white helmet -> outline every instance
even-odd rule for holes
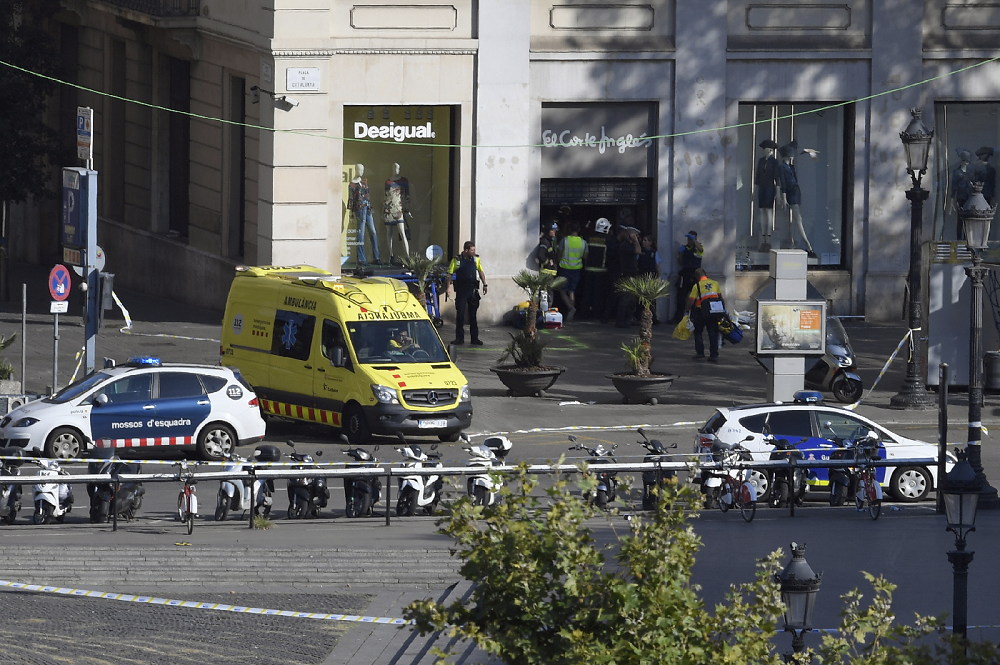
[[[611,227],[610,221],[606,218],[602,217],[597,220],[595,224],[595,230],[599,233],[606,234],[610,231]]]

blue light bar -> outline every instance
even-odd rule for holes
[[[821,392],[804,390],[794,393],[793,398],[795,403],[817,403],[823,401],[823,396]]]
[[[150,366],[161,366],[162,364],[160,358],[152,356],[133,356],[128,358],[125,364],[131,366],[137,367]]]

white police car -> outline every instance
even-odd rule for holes
[[[263,439],[265,430],[256,395],[248,383],[231,367],[161,363],[159,358],[132,357],[124,365],[99,370],[68,386],[53,396],[28,403],[11,412],[0,421],[0,446],[21,448],[27,451],[43,451],[46,456],[64,459],[76,457],[89,448],[134,448],[152,446],[193,448],[206,459],[221,459],[237,445],[253,443]]]
[[[914,502],[925,499],[930,491],[936,487],[938,445],[901,436],[865,417],[841,407],[824,404],[821,393],[810,391],[797,392],[793,402],[752,405],[718,409],[699,430],[695,440],[695,453],[704,456],[711,453],[712,443],[717,440],[728,445],[740,444],[749,450],[755,460],[767,460],[773,448],[764,435],[768,429],[775,439],[784,439],[803,452],[806,459],[829,459],[831,451],[839,446],[836,440],[855,439],[870,430],[877,434],[880,442],[879,455],[884,459],[926,459],[925,463],[902,466],[876,467],[876,477],[897,501]],[[770,489],[767,475],[759,470],[751,470],[752,482],[756,485],[760,499],[764,501]],[[829,484],[827,469],[818,468],[809,482],[811,491],[824,491]],[[948,468],[955,460],[949,451]]]

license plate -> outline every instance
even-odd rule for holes
[[[443,428],[447,427],[447,419],[431,419],[429,420],[419,420],[418,424],[419,428]]]

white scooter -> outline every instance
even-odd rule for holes
[[[59,523],[64,523],[65,515],[71,511],[74,500],[71,485],[67,483],[49,482],[41,482],[33,485],[33,499],[35,510],[33,517],[33,524],[49,524],[53,518]],[[51,459],[39,459],[34,462],[41,468],[36,475],[40,477],[50,477],[69,474],[61,469],[58,461]]]
[[[433,514],[440,499],[440,493],[443,487],[443,481],[440,475],[413,475],[399,477],[399,492],[396,505],[396,515],[401,516],[412,516],[417,507],[421,507],[427,515]],[[401,434],[400,439],[404,445],[396,450],[402,454],[407,468],[419,469],[424,467],[424,463],[438,467],[442,466],[439,453],[424,453],[417,444],[406,444]],[[431,451],[437,450],[438,444],[431,444]]]
[[[485,439],[481,444],[462,448],[472,456],[466,465],[483,467],[486,469],[503,464],[503,460],[512,448],[510,440],[502,436],[492,436]],[[473,505],[486,506],[491,506],[498,502],[497,490],[502,487],[502,483],[498,486],[491,477],[488,470],[480,475],[469,476],[467,483],[469,496],[473,501]],[[462,433],[461,437],[465,443],[470,443],[468,436]]]
[[[252,488],[249,479],[235,480],[221,480],[215,517],[216,521],[223,521],[227,519],[230,510],[243,511],[243,515],[252,508],[255,516],[260,515],[268,517],[272,506],[273,480],[254,479]],[[250,470],[254,462],[280,462],[280,450],[271,445],[260,445],[254,452],[253,462],[234,453],[230,453],[222,471]]]

